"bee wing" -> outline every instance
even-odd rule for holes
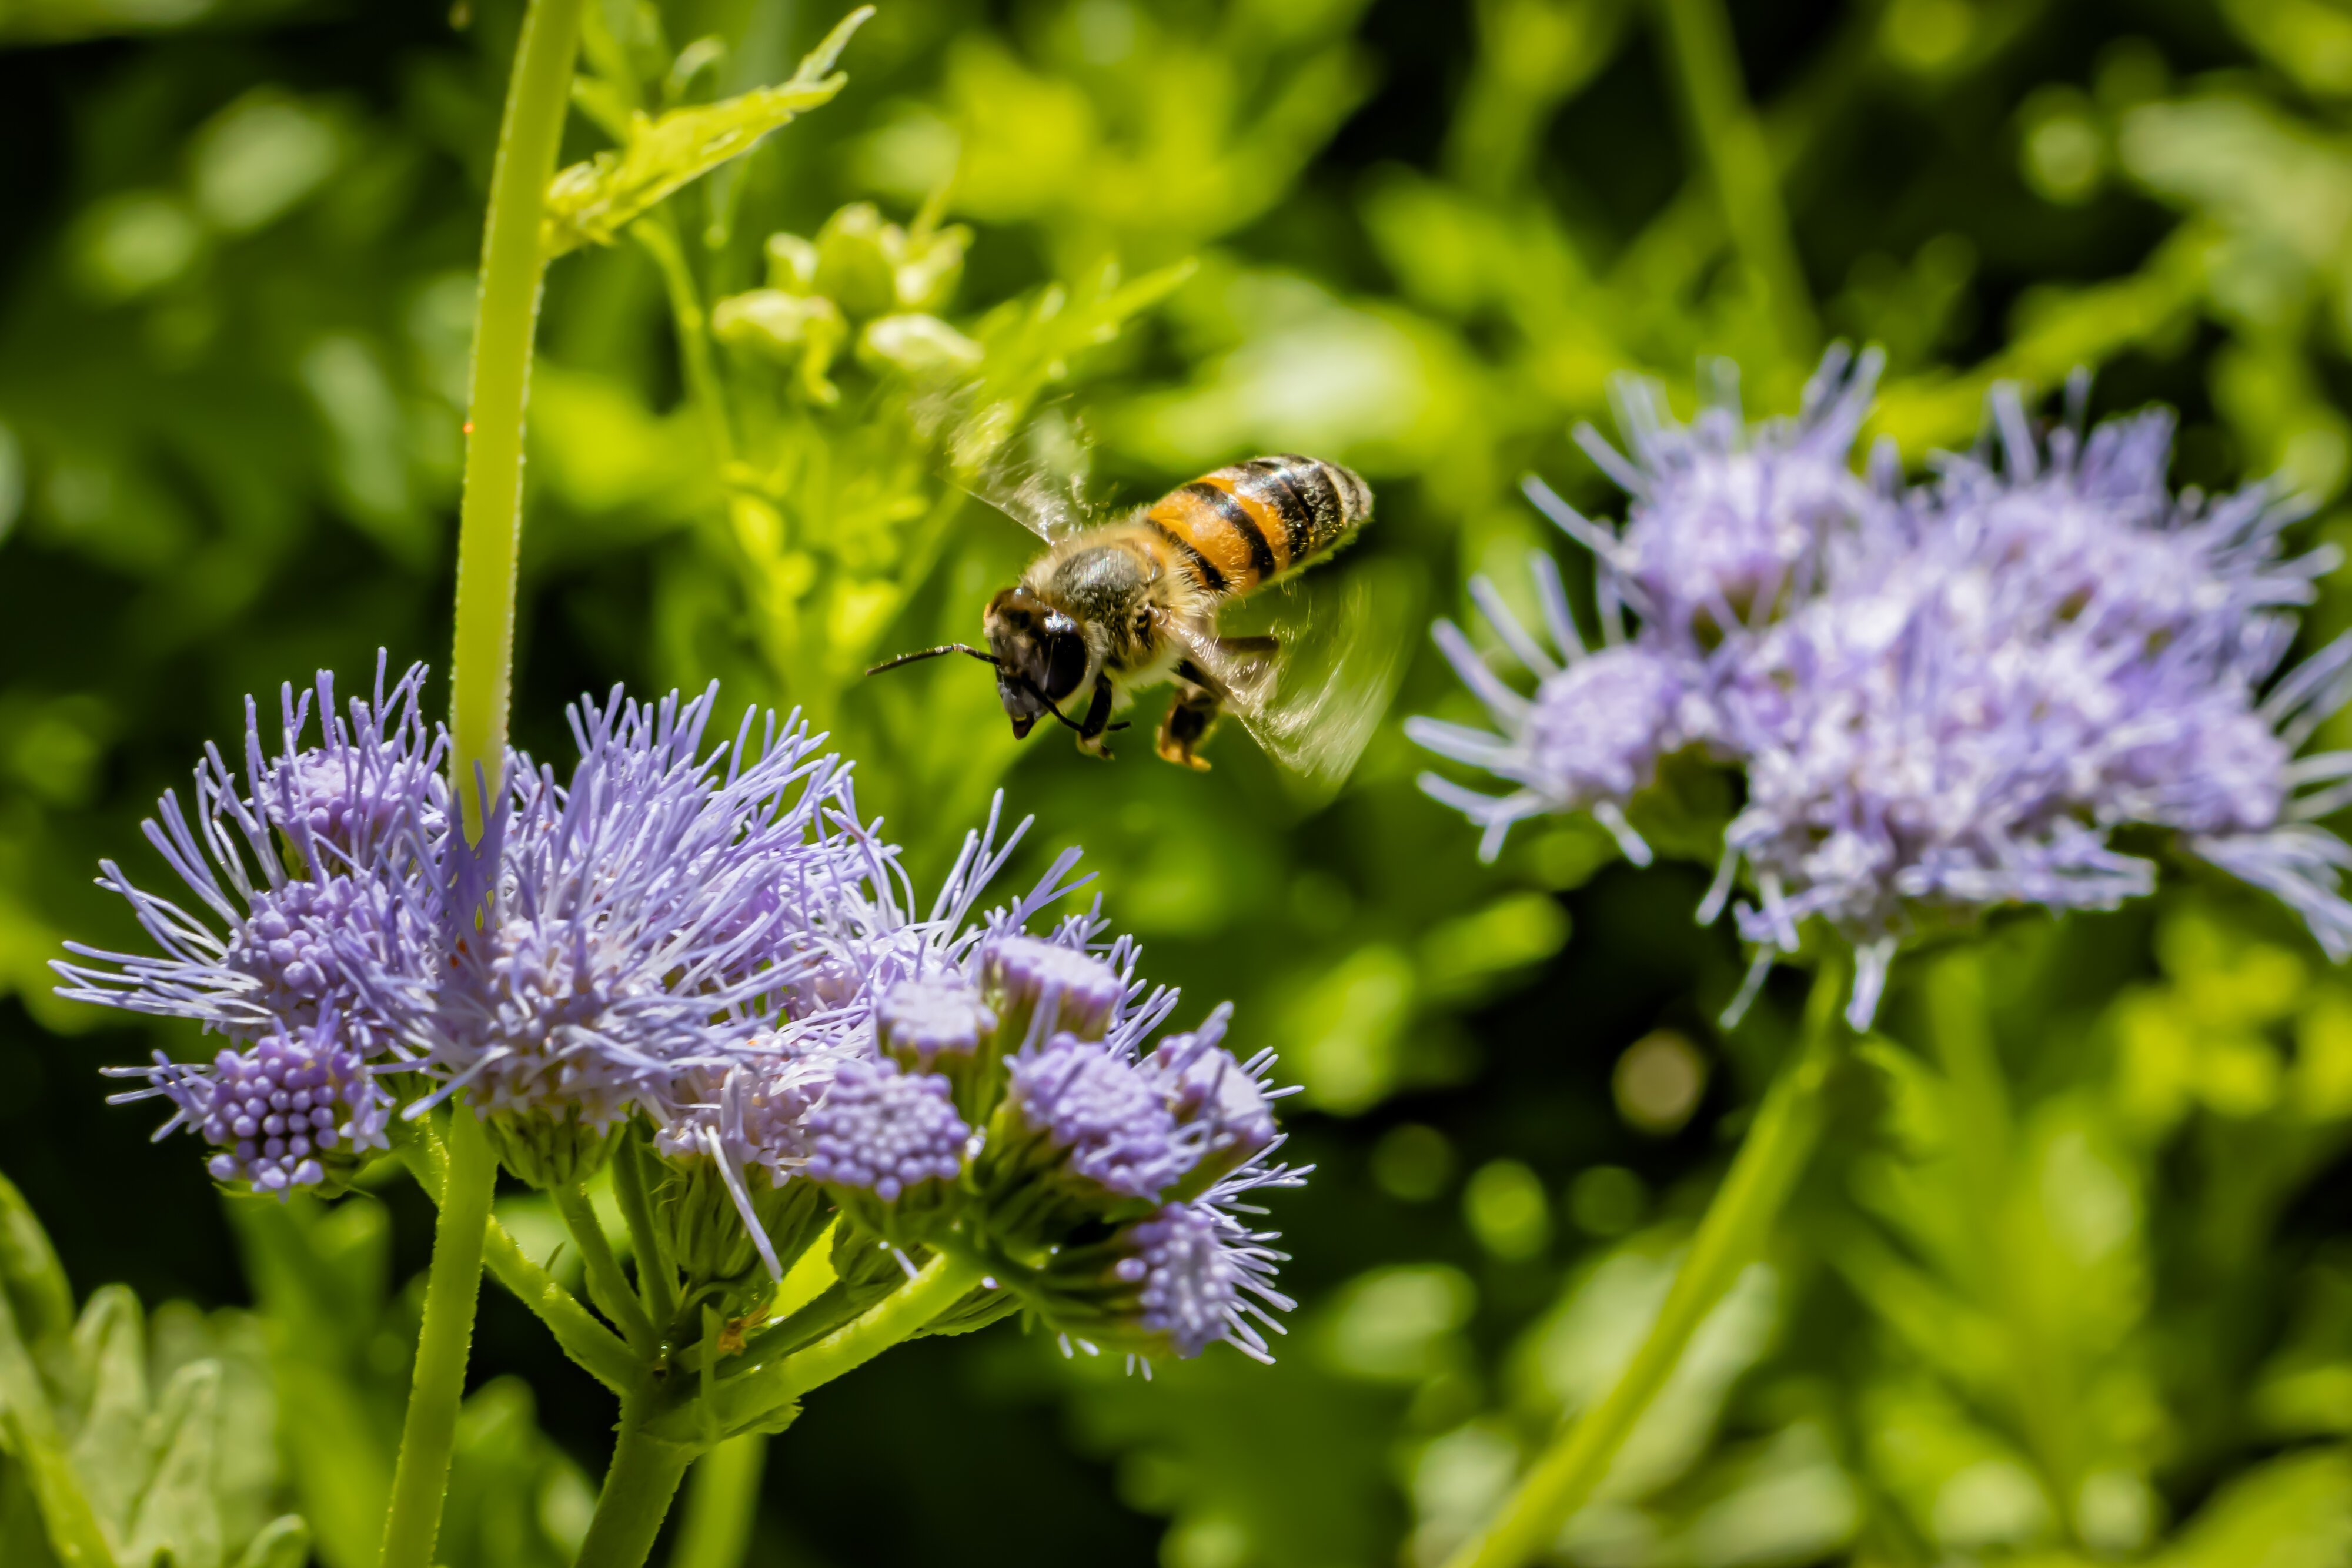
[[[1198,636],[1187,638],[1194,660],[1223,686],[1227,707],[1265,750],[1290,773],[1304,796],[1317,800],[1336,793],[1360,758],[1395,695],[1404,666],[1419,593],[1408,574],[1385,563],[1364,562],[1331,581],[1309,579],[1271,590],[1268,633],[1255,637],[1225,632],[1213,646]]]
[[[972,471],[963,486],[969,492],[1049,543],[1058,543],[1087,528],[1090,511],[1084,494],[1093,447],[1081,424],[1057,409],[1048,409],[994,446],[992,455]]]

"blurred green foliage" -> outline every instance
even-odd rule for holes
[[[1481,869],[1465,829],[1415,793],[1416,755],[1387,727],[1337,801],[1302,800],[1233,731],[1206,777],[1008,737],[986,677],[959,661],[862,681],[876,657],[971,632],[1034,542],[965,492],[997,473],[1087,465],[1089,497],[1126,504],[1251,451],[1302,450],[1356,465],[1380,491],[1380,520],[1334,570],[1417,585],[1428,611],[1549,539],[1513,489],[1531,467],[1583,507],[1620,504],[1566,434],[1628,367],[1661,375],[1685,408],[1698,354],[1738,358],[1754,408],[1785,410],[1827,336],[1880,341],[1892,365],[1875,423],[1913,464],[1974,434],[1988,385],[2098,368],[2098,405],[2180,407],[2179,479],[2216,486],[2279,469],[2322,504],[2311,537],[2341,537],[2352,442],[2352,15],[2329,0],[1854,0],[1834,6],[1684,1],[893,0],[845,48],[847,86],[763,99],[840,17],[784,0],[598,0],[565,158],[586,218],[552,275],[532,412],[519,733],[560,747],[556,705],[584,685],[725,683],[730,698],[803,705],[859,758],[863,800],[931,876],[998,788],[1102,873],[1108,910],[1198,1009],[1234,997],[1242,1040],[1282,1049],[1312,1187],[1275,1200],[1302,1308],[1271,1372],[1220,1354],[1141,1384],[1007,1332],[914,1346],[848,1405],[817,1401],[771,1460],[757,1562],[942,1562],[1021,1488],[1028,1561],[1282,1568],[1436,1561],[1630,1350],[1790,1025],[1791,992],[1727,1039],[1707,1021],[1738,977],[1727,937],[1691,927],[1694,877],[1626,872],[1589,826],[1543,825]],[[131,825],[254,690],[442,649],[479,206],[518,9],[0,1],[0,1151],[80,1277],[257,1309],[160,1307],[99,1291],[76,1338],[61,1281],[7,1297],[57,1438],[25,1437],[32,1385],[8,1372],[0,1547],[37,1506],[38,1452],[79,1457],[101,1365],[139,1422],[275,1426],[268,1475],[110,1469],[95,1529],[225,1564],[293,1509],[330,1568],[364,1563],[389,1464],[425,1220],[413,1190],[220,1211],[188,1146],[142,1147],[149,1113],[102,1111],[92,1067],[173,1041],[56,1003],[43,968],[62,934],[122,934],[86,880],[100,853],[142,861]],[[2148,912],[2011,928],[1904,976],[1779,1244],[1728,1299],[1558,1554],[1598,1568],[1860,1562],[2352,1563],[2352,991],[2269,909],[2189,886]],[[450,1512],[451,1563],[561,1563],[579,1533],[611,1406],[492,1295]],[[709,127],[761,106],[807,117],[660,203],[663,127]],[[1457,702],[1412,632],[1407,708]],[[2331,582],[2314,631],[2352,621]]]

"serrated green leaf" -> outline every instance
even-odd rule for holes
[[[715,103],[676,110],[656,116],[632,111],[624,146],[559,172],[549,188],[542,245],[551,258],[587,244],[611,244],[629,223],[688,183],[744,152],[806,110],[828,102],[847,81],[832,68],[852,35],[874,12],[867,5],[851,13],[802,62],[793,78]]]
[[[62,1568],[116,1568],[111,1548],[68,1460],[47,1393],[16,1326],[14,1313],[5,1293],[0,1293],[0,1445],[14,1454],[47,1531],[48,1547]]]
[[[119,1541],[124,1537],[135,1501],[152,1470],[144,1438],[150,1404],[143,1312],[134,1294],[123,1285],[100,1287],[85,1304],[74,1335],[77,1356],[87,1375],[89,1394],[74,1430],[69,1456],[95,1512]]]
[[[217,1363],[206,1361],[182,1367],[166,1388],[144,1434],[151,1480],[132,1503],[124,1557],[132,1563],[144,1563],[167,1552],[174,1568],[219,1568],[224,1553],[221,1521],[214,1490],[219,1445],[218,1399],[221,1371]]]

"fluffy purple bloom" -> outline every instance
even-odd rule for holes
[[[1265,1081],[1275,1060],[1270,1047],[1243,1062],[1221,1044],[1232,1014],[1231,1004],[1221,1004],[1196,1031],[1169,1037],[1139,1064],[1145,1078],[1160,1092],[1181,1134],[1194,1142],[1194,1180],[1213,1180],[1263,1156],[1277,1145],[1279,1137],[1272,1101],[1291,1091],[1271,1089]]]
[[[807,1119],[811,1151],[804,1172],[809,1178],[829,1186],[859,1188],[888,1205],[927,1182],[952,1182],[960,1173],[971,1131],[954,1111],[949,1081],[936,1074],[908,1074],[891,1061],[854,1060],[841,1065],[824,1096]]]
[[[567,785],[518,757],[506,801],[478,851],[453,846],[452,857],[488,856],[496,868],[478,918],[462,896],[443,906],[452,968],[421,1006],[429,1073],[489,1112],[577,1113],[591,1125],[606,1126],[641,1106],[663,1124],[684,1106],[686,1084],[719,1076],[743,1058],[763,1007],[803,979],[812,956],[793,938],[812,898],[853,877],[858,850],[825,814],[843,787],[843,768],[802,725],[769,723],[756,741],[750,712],[733,739],[704,752],[702,739],[716,700],[716,686],[691,701],[628,702],[617,689],[601,709],[579,703],[569,711],[581,758]],[[441,888],[467,886],[462,865],[437,879]]]
[[[1492,673],[1458,628],[1443,619],[1433,628],[1434,640],[1493,719],[1499,735],[1416,716],[1406,720],[1406,732],[1416,743],[1444,757],[1485,769],[1517,789],[1500,798],[1465,789],[1432,772],[1419,781],[1427,794],[1461,810],[1483,830],[1479,852],[1489,861],[1498,854],[1509,828],[1527,816],[1587,810],[1616,838],[1622,852],[1635,864],[1649,864],[1651,850],[1624,817],[1624,803],[1653,781],[1660,759],[1706,729],[1700,658],[1644,644],[1617,643],[1589,653],[1578,632],[1556,566],[1539,552],[1529,561],[1539,607],[1559,656],[1528,634],[1486,579],[1473,580],[1472,594],[1517,661],[1539,678],[1534,699],[1522,696]]]
[[[1157,1199],[1192,1167],[1195,1159],[1163,1097],[1132,1063],[1113,1049],[1059,1034],[1041,1049],[1013,1059],[1005,1103],[1019,1125],[1064,1159],[1067,1169],[1080,1179],[1118,1197]]]
[[[2273,893],[2301,915],[2333,957],[2352,956],[2352,905],[2342,890],[2352,851],[2315,821],[2352,801],[2352,754],[2296,755],[2352,688],[2352,643],[2339,643],[2273,684],[2301,606],[2335,552],[2286,555],[2280,531],[2302,513],[2261,485],[2217,500],[2169,491],[2170,418],[2151,413],[2035,438],[2014,388],[1993,396],[1996,444],[1941,460],[1936,483],[1905,494],[1886,464],[1865,486],[1846,465],[1876,363],[1832,354],[1796,423],[1743,434],[1726,402],[1685,430],[1664,423],[1640,396],[1623,405],[1635,461],[1611,467],[1636,499],[1623,536],[1595,527],[1532,483],[1536,502],[1601,555],[1601,605],[1612,644],[1620,597],[1643,617],[1632,641],[1583,660],[1555,568],[1538,565],[1538,593],[1563,664],[1518,627],[1488,584],[1473,591],[1504,643],[1541,682],[1532,701],[1496,678],[1450,625],[1437,635],[1502,736],[1415,720],[1414,738],[1519,788],[1496,799],[1433,778],[1423,787],[1472,817],[1491,856],[1512,821],[1538,811],[1589,810],[1640,861],[1647,852],[1622,816],[1664,749],[1688,747],[1745,773],[1746,805],[1726,829],[1722,863],[1701,919],[1722,911],[1743,875],[1754,896],[1737,908],[1741,934],[1760,949],[1735,1017],[1777,953],[1796,950],[1802,923],[1821,919],[1856,947],[1852,1022],[1867,1025],[1897,946],[1919,924],[2012,904],[2103,909],[2153,890],[2157,867],[2110,841],[2126,825],[2171,831],[2179,847]]]
[[[1266,1249],[1264,1238],[1242,1228],[1231,1217],[1209,1204],[1171,1205],[1129,1228],[1120,1239],[1128,1253],[1113,1268],[1117,1279],[1135,1288],[1134,1324],[1145,1341],[1159,1341],[1180,1358],[1195,1358],[1214,1343],[1229,1343],[1260,1362],[1272,1362],[1264,1336],[1251,1321],[1252,1315],[1282,1333],[1267,1309],[1289,1310],[1294,1304],[1272,1287],[1274,1267],[1283,1255]]]
[[[1622,534],[1588,520],[1546,490],[1538,501],[1561,525],[1592,548],[1603,565],[1604,617],[1620,596],[1657,630],[1677,637],[1717,638],[1770,617],[1789,595],[1807,591],[1832,535],[1863,520],[1874,499],[1851,468],[1850,455],[1885,360],[1875,349],[1855,360],[1833,348],[1806,387],[1799,416],[1750,426],[1740,413],[1736,366],[1713,361],[1706,404],[1688,426],[1664,413],[1659,388],[1646,379],[1617,377],[1611,391],[1626,451],[1622,454],[1589,425],[1578,427],[1579,444],[1633,498]]]

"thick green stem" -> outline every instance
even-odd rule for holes
[[[486,1129],[461,1103],[452,1107],[447,1151],[417,1351],[386,1522],[382,1568],[431,1568],[464,1384],[498,1166]]]
[[[1778,327],[1783,348],[1792,358],[1810,358],[1820,330],[1780,193],[1774,160],[1761,122],[1746,93],[1727,16],[1720,0],[1660,0],[1659,12],[1691,120],[1735,251],[1765,292],[1769,314]]]
[[[722,1441],[696,1461],[677,1543],[668,1560],[668,1568],[741,1568],[758,1511],[767,1438],[762,1434],[748,1434]]]
[[[551,1194],[566,1228],[582,1254],[586,1282],[593,1301],[622,1331],[629,1344],[642,1355],[650,1355],[656,1342],[655,1326],[641,1306],[614,1251],[584,1188],[574,1184],[554,1187]]]
[[[592,1521],[576,1563],[576,1568],[641,1568],[649,1556],[663,1521],[695,1450],[689,1447],[668,1442],[648,1433],[644,1424],[640,1399],[624,1401],[618,1438]]]
[[[617,1396],[625,1393],[640,1372],[637,1357],[615,1334],[573,1297],[550,1271],[530,1259],[494,1216],[487,1227],[485,1262],[489,1273],[516,1299],[542,1321],[568,1356]],[[428,1121],[415,1124],[415,1135],[395,1140],[395,1152],[425,1191],[437,1205],[446,1162],[446,1148]]]
[[[1672,1375],[1696,1330],[1763,1246],[1816,1145],[1823,1117],[1823,1090],[1843,1051],[1843,1036],[1839,1012],[1848,977],[1843,965],[1824,962],[1810,998],[1801,1043],[1766,1096],[1734,1162],[1701,1223],[1648,1335],[1606,1394],[1562,1433],[1538,1459],[1496,1518],[1450,1557],[1445,1568],[1517,1568],[1545,1554],[1565,1521],[1591,1498],[1625,1441]]]
[[[583,0],[530,0],[510,80],[493,172],[478,294],[459,539],[452,681],[452,769],[472,833],[481,829],[476,770],[494,798],[500,781],[509,701],[521,512],[524,423],[532,350],[545,264],[541,234],[547,189],[555,167],[578,46]]]

